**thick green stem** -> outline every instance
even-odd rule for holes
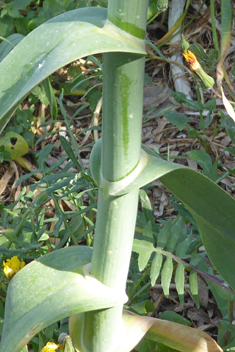
[[[125,291],[126,281],[128,273],[135,227],[138,202],[138,189],[119,197],[113,197],[109,195],[109,182],[114,182],[125,178],[137,166],[140,156],[143,100],[144,56],[125,53],[106,53],[104,57],[103,115],[102,132],[102,148],[100,186],[98,198],[98,208],[91,272],[101,282],[122,292]],[[117,346],[120,340],[122,332],[122,303],[120,305],[109,309],[87,313],[85,315],[83,325],[83,341],[84,351],[95,352],[113,351]],[[108,20],[138,38],[144,39],[146,25],[148,0],[127,0],[110,0],[108,8]]]
[[[125,31],[141,39],[145,39],[147,15],[147,9],[149,1],[147,0],[109,0],[108,5],[108,20]]]
[[[107,180],[112,182],[122,179],[134,169],[139,161],[141,144],[141,139],[143,86],[144,63],[144,59],[136,55],[123,53],[108,53],[104,55],[104,86],[103,90],[104,98],[103,106],[102,153],[102,169],[103,175]]]

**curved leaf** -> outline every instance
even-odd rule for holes
[[[83,271],[83,267],[90,262],[92,251],[89,247],[76,246],[62,249],[53,252],[25,266],[11,281],[8,289],[5,313],[5,318],[0,349],[1,352],[19,352],[35,334],[54,322],[74,314],[99,309],[107,308],[124,302],[125,297],[116,291],[102,284],[97,280]]]
[[[222,350],[218,344],[208,335],[204,332],[198,329],[196,329],[177,323],[145,316],[139,316],[131,312],[124,311],[123,316],[123,328],[121,332],[119,345],[113,352],[130,352],[144,336],[150,339],[182,352],[222,352]],[[80,351],[81,343],[81,335],[84,315],[80,314],[70,318],[70,331],[73,342],[76,348]]]
[[[128,52],[145,55],[145,49],[144,40],[141,40],[121,30],[106,19],[107,14],[107,10],[102,8],[85,8],[67,12],[56,17],[46,22],[37,28],[28,35],[4,58],[0,65],[0,133],[4,127],[17,106],[22,100],[32,89],[35,86],[57,69],[79,58],[101,52]]]
[[[96,182],[110,194],[114,196],[122,195],[134,189],[139,188],[151,182],[155,179],[159,178],[164,185],[184,203],[193,216],[198,225],[203,242],[211,261],[220,274],[235,291],[235,277],[232,268],[235,267],[235,200],[219,186],[202,174],[187,167],[174,163],[166,161],[148,154],[142,150],[141,159],[135,170],[124,179],[116,182],[109,182],[100,175],[100,155],[101,143],[98,142],[91,154],[91,171]]]
[[[208,255],[213,264],[223,278],[235,290],[235,277],[232,268],[235,268],[235,215],[235,202],[233,198],[216,184],[203,175],[193,170],[181,168],[167,174],[159,179],[160,181],[186,205],[196,221],[198,225],[202,239]]]
[[[92,175],[95,181],[102,189],[106,189],[109,194],[113,196],[119,196],[128,193],[134,189],[140,188],[158,178],[175,169],[179,169],[180,167],[187,168],[183,166],[178,164],[170,163],[162,159],[154,157],[143,150],[141,150],[141,155],[139,163],[135,169],[127,176],[123,179],[119,181],[114,182],[110,182],[103,178],[100,172],[101,158],[101,138],[96,143],[91,152],[90,165]]]
[[[14,33],[1,42],[0,47],[0,61],[2,61],[7,54],[11,51],[13,47],[17,45],[24,37],[23,35],[18,33]]]

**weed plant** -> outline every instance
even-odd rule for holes
[[[98,189],[102,189],[96,175],[99,171],[87,169],[82,159],[80,150],[73,132],[73,120],[87,108],[92,115],[101,96],[100,88],[103,80],[103,60],[89,56],[86,61],[93,62],[92,68],[85,78],[80,68],[69,66],[68,73],[73,79],[59,85],[59,89],[52,88],[53,84],[58,87],[58,81],[53,77],[35,88],[27,101],[30,105],[28,109],[24,109],[22,104],[15,114],[16,118],[5,130],[21,134],[32,149],[34,146],[32,129],[36,128],[35,110],[37,105],[42,104],[49,107],[53,121],[43,120],[41,126],[44,130],[44,135],[38,139],[37,145],[44,143],[44,147],[35,153],[34,159],[37,169],[27,173],[19,178],[16,186],[21,187],[18,195],[14,201],[10,198],[1,204],[0,235],[0,248],[1,262],[16,255],[28,264],[34,260],[59,249],[82,245],[93,247],[95,225],[96,223]],[[165,297],[169,297],[172,282],[177,292],[179,302],[183,307],[185,288],[189,284],[190,293],[197,307],[200,306],[197,275],[201,275],[210,289],[222,315],[218,331],[218,343],[226,350],[234,349],[235,333],[233,323],[234,279],[215,258],[218,252],[213,253],[213,231],[225,234],[227,228],[219,229],[219,220],[213,230],[208,230],[209,238],[198,213],[189,201],[186,194],[182,200],[183,185],[177,195],[171,181],[163,172],[159,177],[176,196],[169,196],[175,211],[171,219],[163,219],[156,222],[152,212],[152,204],[146,192],[153,186],[153,177],[137,184],[143,188],[139,191],[139,206],[135,228],[135,235],[126,290],[128,297],[125,308],[140,315],[153,314],[156,308],[149,296],[149,288],[160,282]],[[207,128],[212,125],[214,115],[219,114],[221,118],[220,125],[214,124],[213,133],[215,138],[223,127],[233,144],[223,150],[234,155],[234,123],[224,112],[218,112],[214,98],[203,104],[200,100],[192,102],[181,93],[174,93],[173,97],[179,103],[199,113],[200,121],[196,127],[192,127],[189,116],[169,110],[164,113],[167,120],[181,131],[184,130],[200,144],[201,150],[188,151],[185,157],[195,161],[201,168],[204,175],[218,185],[226,177],[234,174],[234,167],[228,169],[218,157],[214,160],[211,156],[207,135]],[[18,8],[16,2],[10,2],[0,10],[6,25],[0,35],[6,37],[16,31],[24,35],[50,18],[63,12],[86,6],[107,5],[105,1],[68,1],[58,5],[46,0],[41,7],[39,2],[25,2],[25,8]],[[58,341],[61,332],[69,333],[68,318],[62,318],[58,322],[46,327],[30,340],[30,348],[35,352],[42,348],[48,341]],[[64,97],[77,94],[84,97],[84,102],[69,120]],[[59,136],[57,142],[62,147],[66,154],[50,166],[46,162],[56,145],[49,140],[55,135]],[[172,346],[166,347],[160,341],[154,342],[147,337],[136,347],[137,351],[150,351],[159,348],[173,350]],[[2,329],[8,282],[1,271],[0,284],[0,314]],[[163,154],[157,150],[153,151],[143,146],[143,149],[156,158],[160,166],[170,159],[170,155]],[[204,259],[207,253],[197,251],[204,244],[212,260],[213,266],[206,266]],[[198,187],[201,181],[203,190],[213,184],[204,180],[198,181],[192,177],[192,187]],[[166,319],[190,325],[179,315],[171,314]],[[63,120],[67,133],[63,135],[64,130],[53,131],[54,124]],[[128,193],[130,185],[126,184],[125,192],[110,189],[116,198]],[[95,270],[95,276],[102,282],[108,280]],[[94,126],[86,129],[81,133],[100,129]],[[151,112],[145,116],[145,123],[157,116],[149,117]],[[106,176],[108,185],[121,179],[110,180]],[[211,224],[219,214],[216,208]],[[234,246],[234,238],[231,229],[230,241]],[[228,254],[226,265],[233,263]],[[94,312],[90,312],[86,319],[92,319]],[[199,202],[198,198],[192,193],[193,201]],[[224,206],[226,198],[223,198],[221,202]],[[23,19],[21,13],[28,13]],[[87,147],[94,146],[92,141]],[[206,119],[202,117],[208,111]],[[68,162],[62,169],[63,162]],[[113,241],[118,244],[118,237]],[[217,239],[216,245],[222,241]],[[69,170],[77,169],[76,173]],[[52,125],[51,131],[47,125]],[[96,308],[102,312],[102,307]],[[85,343],[89,345],[85,336]],[[167,340],[163,342],[168,346]]]

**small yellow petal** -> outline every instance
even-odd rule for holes
[[[6,277],[10,279],[20,270],[25,266],[25,262],[23,261],[21,262],[18,258],[17,256],[13,256],[11,259],[7,259],[7,260],[3,262],[3,271]]]
[[[201,68],[201,66],[193,52],[192,52],[189,50],[185,51],[187,52],[183,52],[183,56],[184,56],[187,62],[188,62],[191,69],[191,70],[196,71]]]
[[[60,345],[52,342],[48,342],[42,349],[41,352],[55,352],[58,348]]]

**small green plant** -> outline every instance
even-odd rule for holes
[[[223,288],[230,294],[235,288],[234,276],[230,268],[235,265],[234,200],[215,183],[205,176],[179,164],[172,163],[141,149],[141,138],[145,53],[145,41],[148,1],[117,1],[109,0],[107,8],[84,8],[64,13],[46,22],[24,38],[0,63],[0,75],[8,79],[0,81],[0,129],[4,129],[18,105],[31,90],[57,69],[81,57],[103,52],[103,114],[102,135],[93,148],[90,160],[91,177],[85,173],[79,158],[79,149],[69,129],[72,147],[66,139],[61,136],[61,143],[71,160],[78,168],[78,176],[69,174],[66,170],[58,175],[50,173],[61,161],[47,170],[43,161],[54,145],[47,145],[38,156],[39,170],[45,175],[38,185],[44,188],[20,218],[12,219],[15,224],[6,244],[8,250],[12,250],[19,245],[27,244],[34,245],[34,238],[40,239],[46,231],[46,221],[36,212],[52,196],[56,209],[56,223],[53,232],[62,239],[66,246],[34,260],[14,276],[9,285],[6,302],[4,323],[0,348],[1,352],[14,352],[27,351],[27,343],[40,331],[58,321],[69,317],[69,331],[75,348],[81,351],[131,351],[143,337],[158,343],[183,352],[190,351],[222,351],[221,347],[204,332],[173,322],[134,314],[130,311],[123,311],[123,306],[128,300],[125,292],[136,224],[139,190],[157,178],[181,201],[192,216],[207,252],[215,268],[227,283]],[[195,245],[186,231],[181,216],[169,222],[161,229],[157,228],[150,214],[150,207],[144,207],[143,212],[147,219],[142,238],[135,238],[134,251],[139,253],[138,264],[142,270],[153,255],[150,271],[152,283],[156,280],[162,266],[162,285],[167,295],[174,267],[172,257],[177,264],[175,278],[179,295],[183,292],[184,256],[189,257],[194,249],[187,245]],[[75,191],[86,188],[91,184],[90,198],[94,197],[94,184],[98,189],[98,204],[93,247],[75,245],[80,235],[68,220],[70,216],[57,205],[62,196],[72,201],[76,208],[72,215],[76,218],[74,225],[83,217],[83,226],[87,221],[93,230],[93,222],[83,215],[88,209],[82,209],[81,194],[75,197]],[[15,232],[27,235],[26,226],[30,215],[36,229],[28,240],[16,237]],[[196,296],[196,272],[191,261],[190,287]],[[145,199],[144,193],[140,192],[142,205]],[[61,112],[63,107],[59,98]]]

